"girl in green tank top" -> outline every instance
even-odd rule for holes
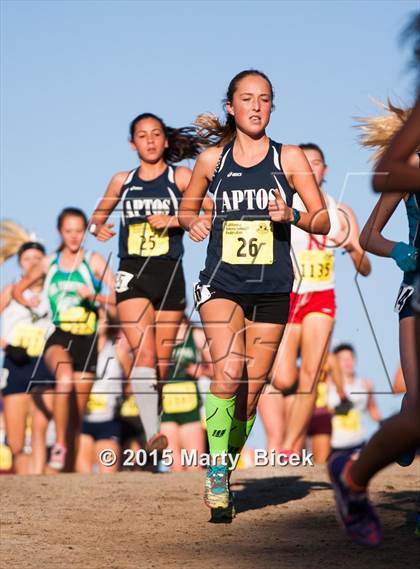
[[[53,414],[56,432],[56,441],[51,453],[49,466],[56,470],[73,469],[74,453],[89,395],[96,373],[97,350],[96,345],[97,311],[99,304],[115,303],[113,296],[106,296],[99,294],[102,282],[113,292],[114,281],[112,273],[103,257],[96,253],[87,253],[82,247],[87,227],[87,219],[84,213],[76,208],[65,208],[58,217],[57,227],[62,241],[58,254],[46,257],[45,262],[20,281],[15,287],[15,297],[18,302],[25,304],[23,293],[34,281],[45,278],[44,287],[49,300],[55,329],[45,345],[44,358],[49,369],[55,377],[55,392],[53,406]],[[74,425],[69,447],[71,451],[66,462],[67,447],[66,438],[69,424]],[[70,395],[74,390],[76,398],[75,417],[71,417],[70,406]]]

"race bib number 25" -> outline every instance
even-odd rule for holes
[[[169,250],[169,237],[166,230],[158,230],[153,228],[148,222],[137,224],[129,225],[128,246],[128,255],[138,255],[143,257],[158,256],[165,255]]]

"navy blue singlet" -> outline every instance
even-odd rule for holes
[[[175,168],[169,166],[157,179],[146,181],[139,178],[138,169],[131,171],[121,189],[121,219],[119,235],[119,257],[123,259],[129,258],[148,257],[177,260],[183,255],[183,245],[182,241],[184,230],[180,228],[170,228],[166,230],[155,230],[147,221],[147,216],[155,214],[165,214],[171,216],[177,215],[179,203],[182,197],[182,193],[175,184]]]
[[[205,267],[200,274],[200,282],[224,291],[248,294],[269,293],[286,293],[291,291],[294,277],[290,253],[290,223],[271,222],[268,212],[269,198],[273,199],[274,192],[277,188],[290,208],[294,191],[290,186],[281,166],[281,155],[282,145],[271,140],[266,157],[259,163],[251,167],[243,167],[235,163],[233,156],[233,142],[224,147],[215,176],[208,190],[213,194],[214,208],[214,218],[208,246]]]

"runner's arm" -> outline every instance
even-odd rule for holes
[[[110,292],[108,296],[100,293],[92,295],[92,300],[104,305],[110,304],[111,305],[116,305],[116,299],[114,289],[115,277],[109,265],[101,255],[97,253],[93,253],[91,259],[91,267],[96,278],[107,287]]]
[[[359,273],[364,276],[368,276],[371,271],[371,264],[365,252],[360,245],[359,240],[359,227],[357,219],[352,209],[344,204],[342,203],[337,205],[340,212],[341,210],[344,219],[340,218],[340,222],[346,226],[341,228],[348,232],[348,236],[339,246],[343,247],[350,255],[354,266]]]
[[[9,284],[4,287],[0,293],[0,314],[4,313],[3,312],[7,307],[11,301],[12,299],[12,294],[13,284]]]
[[[300,218],[296,225],[301,229],[310,233],[321,234],[327,234],[330,229],[330,220],[326,204],[323,196],[317,184],[310,165],[302,149],[297,146],[291,145],[284,145],[283,148],[282,158],[285,172],[290,184],[295,190],[303,202],[307,211],[299,211]],[[288,221],[293,221],[293,208],[289,208],[290,212]]]
[[[194,167],[189,185],[185,192],[179,208],[179,220],[181,227],[190,232],[190,237],[195,241],[199,241],[206,238],[210,230],[211,225],[208,214],[200,218],[199,213],[203,207],[203,203],[209,185],[221,153],[222,149],[214,147],[215,148],[208,148],[199,155]],[[206,208],[210,206],[205,205]]]
[[[401,366],[400,365],[395,375],[392,389],[394,394],[397,394],[406,393],[406,387],[404,378]]]
[[[25,298],[23,294],[25,290],[31,287],[36,283],[43,279],[46,273],[45,267],[41,266],[36,266],[26,275],[13,285],[12,292],[12,296],[17,302],[30,309],[31,309],[31,305]]]
[[[120,201],[121,189],[129,173],[128,171],[122,171],[113,176],[104,195],[95,209],[92,215],[90,222],[91,225],[97,225],[94,233],[97,238],[102,241],[108,240],[116,234],[113,230],[114,224],[108,224],[106,223],[110,215]]]
[[[380,197],[361,233],[359,241],[361,246],[364,250],[372,253],[378,256],[387,257],[391,257],[391,252],[397,243],[382,236],[382,231],[393,214],[398,204],[405,195],[401,193],[388,193]]]

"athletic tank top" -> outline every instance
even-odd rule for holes
[[[176,217],[182,194],[175,182],[175,168],[169,166],[157,179],[146,181],[139,178],[138,168],[130,172],[121,190],[121,217],[119,237],[119,258],[158,257],[162,259],[178,260],[183,254],[183,245],[182,240],[184,232],[183,228],[172,228],[161,230],[154,229],[147,221],[148,216],[156,214],[162,214]]]
[[[163,388],[162,397],[162,403],[163,411],[168,414],[177,413],[187,413],[197,409],[199,402],[197,383],[195,379],[186,371],[189,365],[198,363],[199,359],[199,355],[194,341],[192,328],[190,328],[184,342],[176,345],[173,349],[171,358],[172,362],[168,372],[168,379]]]
[[[293,285],[293,291],[300,294],[329,290],[335,288],[334,254],[337,246],[330,240],[340,233],[340,223],[336,201],[329,194],[324,193],[329,215],[331,228],[327,235],[321,235],[311,234],[293,225],[291,229],[291,244],[295,278]],[[295,193],[293,199],[293,207],[302,211],[307,211],[299,195]]]
[[[88,401],[84,420],[88,422],[101,422],[114,420],[119,402],[122,395],[122,381],[123,373],[119,363],[114,345],[108,339],[103,348],[98,354],[97,373],[98,378],[94,383]]]
[[[409,228],[409,244],[420,249],[420,194],[410,194],[409,198],[405,200],[405,204]],[[406,272],[405,271],[403,281],[404,283],[410,285],[414,283],[416,271]]]
[[[291,207],[294,190],[290,187],[281,166],[281,157],[282,145],[270,139],[268,152],[261,162],[251,167],[244,167],[237,164],[233,157],[233,142],[224,147],[214,178],[209,187],[208,191],[213,194],[214,207],[213,214],[213,223],[208,246],[205,267],[200,274],[200,282],[228,292],[245,293],[287,293],[291,291],[293,280],[293,270],[290,255],[290,223],[282,223],[272,222],[268,213],[269,200],[274,199],[274,193],[277,188],[288,206]]]
[[[46,276],[44,287],[49,300],[54,324],[62,330],[77,335],[86,335],[95,333],[97,325],[97,308],[94,302],[82,299],[76,290],[83,285],[87,285],[93,293],[98,293],[101,288],[101,284],[95,277],[89,265],[91,254],[87,251],[84,258],[78,267],[70,272],[60,269],[60,252],[52,262]]]
[[[351,384],[345,384],[344,389],[346,396],[353,403],[353,407],[346,415],[333,415],[332,448],[344,448],[358,446],[362,444],[365,440],[365,432],[362,423],[362,414],[367,411],[368,395],[365,380],[356,377]],[[334,408],[340,403],[340,399],[336,391],[335,386],[331,386],[329,393],[329,406]]]
[[[35,296],[39,296],[41,301],[38,307],[31,310],[16,301],[13,298],[1,315],[2,319],[2,332],[1,336],[6,339],[9,344],[18,347],[25,348],[30,357],[37,357],[42,354],[46,338],[51,326],[51,321],[49,307],[49,303],[44,291],[37,293],[27,289],[22,293],[26,301]]]

